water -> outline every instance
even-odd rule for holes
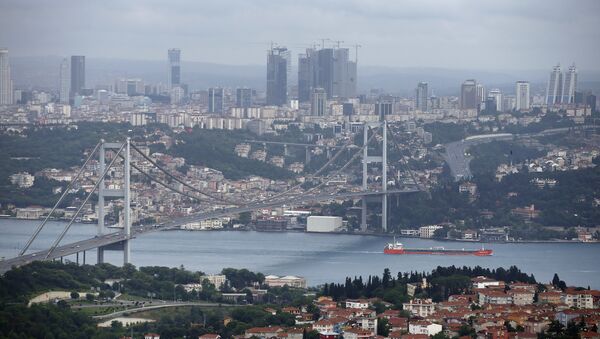
[[[515,265],[525,272],[534,274],[538,281],[549,282],[555,272],[569,284],[600,289],[600,244],[562,243],[518,244],[484,244],[495,251],[493,257],[408,255],[384,255],[381,250],[390,239],[385,237],[329,234],[245,232],[231,231],[195,232],[185,231],[170,231],[147,234],[133,240],[131,254],[133,264],[137,266],[157,265],[174,267],[182,265],[188,269],[217,274],[224,267],[244,268],[266,274],[304,276],[310,286],[329,282],[342,282],[346,276],[381,274],[386,267],[395,274],[399,271],[429,271],[438,266],[476,266],[494,268]],[[25,243],[37,225],[38,221],[0,219],[0,255],[9,258],[15,256]],[[401,239],[406,247],[478,248],[480,244],[414,239]],[[32,246],[32,250],[47,249],[65,224],[50,222]],[[95,226],[87,224],[74,224],[63,243],[90,238],[95,232]],[[106,252],[106,261],[118,265],[122,263],[122,252]],[[88,264],[97,257],[93,250],[87,253]],[[72,256],[67,258],[74,261],[76,257]]]

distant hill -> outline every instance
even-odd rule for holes
[[[509,94],[514,91],[514,82],[518,80],[529,80],[532,84],[532,91],[544,91],[549,70],[507,71],[501,72],[474,70],[465,70],[437,68],[424,68],[408,67],[398,68],[375,66],[360,66],[358,77],[359,90],[365,92],[372,88],[382,88],[389,92],[407,96],[412,95],[418,82],[427,80],[430,89],[437,95],[457,95],[460,89],[460,84],[466,79],[473,78],[485,84],[487,88],[497,87]],[[236,87],[245,86],[265,90],[266,65],[227,65],[212,63],[183,61],[182,66],[182,80],[189,85],[192,90],[203,89],[213,86]],[[88,88],[100,84],[110,84],[120,77],[138,77],[149,83],[167,82],[167,61],[110,59],[102,58],[86,58],[87,77],[86,81]],[[17,88],[39,88],[54,89],[58,88],[58,76],[61,56],[46,56],[44,57],[11,57],[11,63],[13,78]],[[600,71],[587,71],[581,70],[579,74],[580,88],[600,90]]]

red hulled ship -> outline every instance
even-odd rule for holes
[[[386,245],[384,249],[384,254],[393,254],[397,255],[412,254],[439,255],[463,255],[486,256],[491,256],[494,252],[490,249],[483,249],[485,248],[477,249],[446,249],[443,247],[421,248],[404,248],[403,244],[394,240],[394,242]]]

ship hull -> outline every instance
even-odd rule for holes
[[[491,256],[493,253],[493,251],[489,249],[473,250],[462,250],[440,249],[411,249],[405,248],[401,249],[385,248],[384,250],[384,254],[399,255],[444,255],[467,256],[471,255],[476,256]]]

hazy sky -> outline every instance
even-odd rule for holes
[[[343,40],[347,46],[358,43],[363,46],[359,51],[359,62],[363,65],[406,67],[435,67],[501,70],[508,69],[548,69],[557,62],[566,65],[574,61],[582,69],[600,69],[600,27],[598,19],[600,12],[600,0],[517,0],[473,1],[449,0],[391,0],[387,1],[319,0],[296,1],[274,0],[232,0],[144,1],[130,0],[74,1],[54,0],[50,1],[2,0],[0,4],[0,46],[6,46],[13,56],[82,54],[91,57],[109,57],[129,59],[166,59],[166,50],[171,47],[182,48],[182,59],[230,64],[264,64],[270,40],[289,47],[295,55],[313,43],[321,43],[319,39]]]

